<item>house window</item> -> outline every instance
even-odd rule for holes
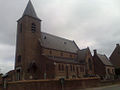
[[[22,32],[22,22],[20,25],[20,32]]]
[[[46,71],[49,71],[49,67],[50,68],[48,63],[47,65],[46,63]]]
[[[114,73],[114,69],[112,69],[112,73]]]
[[[36,30],[36,26],[33,22],[31,27],[33,34]]]
[[[110,69],[107,69],[108,74],[110,74]]]
[[[84,68],[82,67],[80,67],[80,72],[84,72]]]
[[[21,55],[19,55],[18,58],[18,62],[21,62]]]

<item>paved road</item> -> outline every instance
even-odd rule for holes
[[[95,88],[83,89],[80,90],[120,90],[120,85],[110,85],[112,86],[107,86]]]

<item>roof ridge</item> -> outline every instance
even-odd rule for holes
[[[112,63],[110,62],[108,57],[104,54],[105,55],[99,54],[97,54],[99,58],[102,62],[104,65],[112,65]]]

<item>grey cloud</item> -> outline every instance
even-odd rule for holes
[[[107,54],[109,57],[115,47],[115,44],[119,42],[120,40],[119,32],[120,28],[120,11],[119,0],[32,0],[34,6],[36,11],[39,18],[43,20],[42,23],[42,31],[50,33],[66,38],[73,40],[75,40],[80,49],[85,48],[89,46],[91,50],[96,49],[98,49],[99,54],[100,53]],[[0,63],[2,66],[3,71],[2,72],[8,71],[8,67],[10,67],[10,69],[13,69],[15,54],[15,44],[16,38],[17,22],[16,22],[22,15],[25,8],[27,4],[28,0],[0,0],[0,12],[1,10],[0,19],[0,46],[3,46],[3,48],[0,48]],[[8,62],[6,67],[5,63]]]

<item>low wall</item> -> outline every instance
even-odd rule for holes
[[[63,87],[62,85],[60,81],[61,80],[35,80],[23,81],[11,82],[7,83],[7,88],[5,89],[0,89],[1,90],[77,90],[82,88],[86,88],[98,86],[100,82],[100,79],[98,78],[86,78],[82,79],[78,79],[70,80],[65,80],[63,84]]]
[[[2,90],[2,82],[0,80],[0,90]]]

